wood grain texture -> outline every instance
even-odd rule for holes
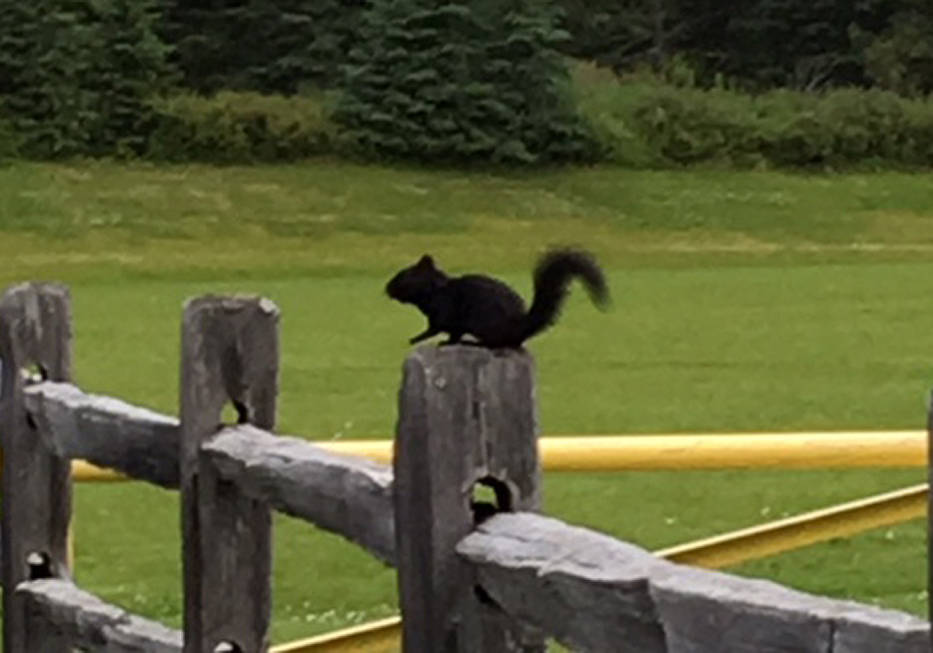
[[[128,613],[119,607],[106,603],[95,596],[78,588],[67,580],[50,579],[24,582],[15,591],[27,615],[28,631],[31,635],[28,653],[53,653],[77,647],[90,651],[101,651],[107,653],[180,653],[182,649],[182,634],[157,623]],[[53,641],[57,647],[64,645],[69,648],[51,648]]]
[[[667,653],[665,638],[650,589],[652,571],[666,563],[642,549],[590,530],[567,525],[555,519],[526,513],[495,515],[457,545],[457,552],[476,567],[479,586],[507,613],[540,628],[575,651],[610,651],[629,650],[641,653]]]
[[[244,494],[236,485],[220,478],[211,464],[202,462],[200,447],[220,430],[223,407],[229,400],[237,410],[240,421],[268,430],[274,429],[278,374],[278,309],[273,303],[259,297],[207,297],[191,300],[185,307],[182,330],[181,433],[181,479],[182,499],[185,653],[212,653],[220,643],[232,644],[241,651],[258,652],[267,651],[271,600],[271,515],[268,505]]]
[[[392,472],[390,467],[359,458],[332,453],[298,438],[277,436],[248,425],[243,425],[226,429],[203,446],[202,456],[214,466],[219,477],[235,485],[252,498],[264,501],[277,510],[312,523],[319,527],[347,538],[387,564],[395,564],[395,546]]]
[[[664,653],[840,653],[927,653],[930,649],[930,623],[904,613],[806,594],[768,581],[746,578],[674,564],[658,558],[640,548],[599,533],[533,514],[504,514],[489,519],[457,546],[458,553],[478,569],[478,580],[484,591],[508,614],[537,626],[576,651],[606,652],[624,650]]]
[[[177,488],[179,484],[179,421],[175,418],[136,406],[111,397],[87,394],[71,384],[45,382],[25,388],[24,393],[25,408],[49,448],[59,456],[71,459],[83,459],[98,466],[114,469],[130,477],[168,488]]]
[[[455,555],[455,544],[472,531],[479,518],[495,508],[473,506],[474,485],[483,480],[495,488],[501,510],[538,510],[540,499],[540,470],[537,451],[533,361],[521,351],[492,351],[478,347],[452,346],[439,348],[423,347],[407,357],[399,400],[399,417],[394,459],[396,531],[400,602],[403,616],[403,650],[407,653],[445,653],[479,651],[543,651],[543,637],[501,617],[501,611],[475,592],[474,570]]]
[[[21,582],[35,575],[69,577],[67,536],[71,515],[70,461],[50,450],[38,435],[26,413],[23,399],[24,369],[34,366],[41,378],[53,381],[69,381],[71,372],[71,326],[70,297],[67,288],[53,284],[22,284],[8,289],[0,300],[0,358],[2,365],[0,380],[0,443],[3,449],[2,506],[2,579],[4,588],[14,588]],[[3,642],[6,653],[20,653],[27,644],[23,612],[16,604],[18,599],[12,590],[3,593]],[[43,560],[41,565],[31,567],[28,561],[33,553]]]

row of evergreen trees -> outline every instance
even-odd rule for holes
[[[572,106],[563,54],[592,59],[623,72],[646,64],[663,72],[675,60],[703,84],[722,80],[752,90],[780,86],[815,88],[837,85],[874,85],[908,94],[933,90],[933,4],[927,0],[750,0],[735,6],[715,0],[295,0],[0,0],[0,121],[12,122],[21,153],[34,157],[141,152],[160,117],[149,99],[167,91],[180,89],[205,94],[230,89],[289,94],[320,88],[340,88],[342,99],[334,117],[362,151],[383,156],[414,156],[435,160],[541,161],[592,158],[599,150]]]
[[[169,49],[158,33],[160,16],[154,0],[32,0],[25,2],[1,0],[0,5],[0,117],[10,121],[20,151],[28,156],[43,158],[79,153],[93,155],[131,152],[143,146],[153,118],[147,99],[164,89],[171,77],[167,59]]]
[[[504,1],[502,11],[559,13],[559,25],[569,37],[557,46],[561,52],[626,71],[645,64],[662,70],[673,59],[686,60],[702,80],[712,83],[717,73],[745,88],[791,87],[796,89],[872,85],[902,93],[926,93],[933,90],[933,3],[928,0],[746,0],[738,4],[712,0],[528,0],[520,5]],[[224,88],[293,92],[303,83],[330,86],[341,83],[339,65],[360,40],[361,17],[369,4],[364,0],[231,0],[206,4],[180,0],[168,0],[166,40],[178,46],[174,60],[183,72],[187,86],[204,92]],[[405,10],[439,10],[446,4],[482,11],[483,0],[401,2]]]
[[[559,30],[553,5],[543,0],[484,0],[444,4],[422,0],[373,0],[366,4],[333,0],[263,0],[204,2],[149,0],[37,0],[27,3],[0,0],[0,118],[10,121],[21,138],[20,151],[32,157],[142,152],[159,119],[151,99],[171,87],[207,94],[227,89],[295,94],[307,87],[341,87],[344,91],[335,115],[359,150],[373,155],[457,162],[470,160],[527,162],[592,158],[597,150],[567,93],[565,64],[555,47],[567,36]]]

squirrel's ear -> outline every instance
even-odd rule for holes
[[[421,267],[434,268],[434,259],[428,254],[424,254],[418,262],[418,266]]]

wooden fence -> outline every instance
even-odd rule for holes
[[[392,467],[326,451],[304,440],[272,434],[276,413],[279,311],[270,301],[256,298],[203,297],[185,305],[182,332],[180,420],[109,398],[87,394],[71,384],[71,329],[68,290],[58,285],[26,284],[9,289],[0,301],[0,421],[3,449],[3,640],[6,653],[72,651],[221,653],[266,651],[270,616],[271,509],[287,513],[345,537],[388,564],[397,566],[405,653],[543,652],[549,636],[579,651],[659,653],[754,652],[911,653],[930,650],[930,624],[907,614],[800,593],[767,581],[747,579],[670,563],[630,544],[541,515],[533,361],[528,354],[466,347],[420,348],[405,360]],[[69,463],[79,458],[182,493],[184,629],[179,633],[105,603],[71,583],[67,560],[67,535],[71,507]],[[222,410],[229,402],[236,409],[238,424],[221,425]],[[493,501],[476,500],[478,484],[492,488]]]

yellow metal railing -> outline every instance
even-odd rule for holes
[[[830,507],[665,549],[655,552],[660,556],[679,563],[708,568],[722,568],[804,547],[824,541],[853,535],[876,528],[898,524],[926,516],[929,485],[923,484]]]
[[[617,435],[544,437],[539,440],[542,465],[546,471],[613,471],[740,468],[841,468],[922,466],[926,464],[927,437],[924,431],[858,431],[854,432],[774,433],[675,435]],[[387,463],[392,459],[392,440],[349,440],[345,441],[312,441],[317,445],[334,452],[356,455]],[[73,466],[74,480],[100,482],[128,480],[114,471],[99,468],[82,461],[74,461]]]
[[[396,616],[330,633],[285,644],[270,647],[270,653],[393,653],[399,650],[401,632],[400,628],[401,618]]]

